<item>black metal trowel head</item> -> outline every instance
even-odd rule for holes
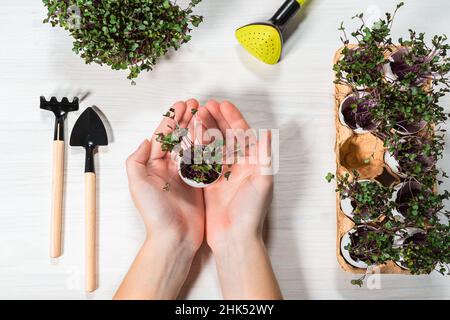
[[[72,131],[70,141],[70,145],[73,146],[84,147],[86,150],[86,165],[85,172],[95,172],[93,160],[94,149],[98,146],[104,146],[108,145],[108,138],[105,126],[99,116],[92,107],[88,107],[81,115],[76,122]]]

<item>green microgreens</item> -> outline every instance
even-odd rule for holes
[[[449,86],[449,80],[446,76],[450,71],[450,59],[447,55],[447,51],[450,49],[450,45],[446,43],[447,39],[447,35],[435,35],[432,40],[432,46],[428,46],[425,40],[425,35],[409,29],[409,39],[405,40],[402,38],[399,39],[400,48],[404,48],[403,53],[401,57],[401,61],[396,62],[393,66],[395,67],[394,71],[398,70],[401,83],[405,86],[416,86],[427,80],[431,80],[433,85],[443,85],[448,88]]]
[[[337,184],[336,191],[340,193],[342,199],[348,198],[352,200],[354,217],[353,218],[356,223],[359,224],[368,219],[377,219],[384,215],[389,215],[392,209],[392,203],[388,200],[392,197],[393,189],[391,188],[382,186],[381,184],[375,181],[364,181],[359,180],[359,174],[354,170],[352,180],[350,180],[350,174],[346,174],[342,176],[335,177],[333,174],[329,173],[326,178],[328,182],[330,182],[335,179]]]
[[[438,224],[424,231],[423,235],[419,241],[406,241],[399,247],[397,249],[399,255],[402,259],[402,264],[409,269],[412,274],[428,274],[435,270],[444,275],[450,275],[450,270],[449,266],[450,262],[450,225]],[[407,233],[403,237],[408,238]]]
[[[219,178],[223,170],[223,158],[224,140],[216,140],[207,145],[196,144],[190,139],[188,129],[181,127],[177,120],[175,108],[170,108],[163,116],[169,119],[174,125],[167,125],[172,131],[166,134],[162,133],[156,133],[156,141],[161,143],[161,151],[176,152],[180,158],[180,173],[187,178],[198,183],[210,184]],[[198,109],[191,109],[191,113],[196,118]],[[164,191],[170,191],[170,184],[167,183],[164,187]],[[231,172],[228,172],[224,174],[227,181]]]
[[[394,14],[386,13],[386,18],[378,20],[371,28],[366,24],[363,13],[357,14],[352,18],[360,20],[361,24],[357,30],[350,35],[356,40],[357,46],[353,48],[349,47],[350,40],[348,38],[343,22],[338,29],[343,33],[341,40],[344,45],[342,52],[342,58],[334,65],[333,69],[336,74],[336,79],[335,83],[348,85],[357,90],[358,87],[371,88],[375,88],[384,81],[382,74],[383,65],[389,62],[385,55],[387,49],[392,43],[390,36],[391,29],[397,10],[403,6],[403,1],[397,5]]]
[[[379,214],[383,215],[382,219],[371,221],[368,226],[366,219],[355,218],[356,229],[366,225],[367,231],[362,233],[357,241],[346,248],[353,255],[370,265],[381,264],[390,260],[399,262],[399,257],[412,274],[430,273],[437,265],[441,273],[448,273],[449,253],[449,212],[444,210],[444,201],[450,198],[449,191],[437,192],[436,185],[442,183],[438,175],[448,178],[446,173],[439,170],[435,163],[442,158],[444,147],[444,132],[441,128],[449,116],[440,104],[442,99],[450,90],[450,59],[448,53],[450,46],[445,35],[433,36],[429,46],[425,39],[425,34],[409,30],[409,39],[399,38],[396,44],[392,41],[391,30],[397,10],[404,5],[402,1],[397,5],[393,14],[388,13],[372,26],[367,26],[363,13],[353,17],[361,22],[359,28],[350,34],[356,42],[355,47],[351,45],[343,24],[338,29],[344,34],[341,38],[344,45],[340,58],[333,67],[336,75],[335,84],[348,86],[352,95],[360,97],[361,90],[368,96],[376,97],[376,103],[358,113],[361,108],[356,102],[343,114],[347,123],[354,131],[353,125],[377,125],[367,130],[383,141],[385,147],[398,162],[400,172],[406,183],[413,181],[417,187],[413,193],[392,198],[394,190],[392,186],[385,187],[372,183],[358,183],[358,173],[354,171],[352,181],[349,174],[337,177],[330,173],[326,176],[327,182],[337,181],[337,190],[341,197],[350,197],[356,212],[372,212],[374,218]],[[401,246],[393,246],[392,239],[400,233],[403,238],[408,237],[405,231],[409,228],[420,228],[424,230],[424,241],[413,241]],[[352,284],[362,286],[364,277],[353,280]],[[363,162],[369,164],[375,153]]]
[[[397,256],[397,252],[393,247],[393,234],[385,232],[386,231],[378,229],[365,225],[354,227],[355,233],[351,236],[352,241],[344,247],[349,251],[350,255],[370,265],[377,264],[381,264],[387,261],[396,260]]]
[[[177,50],[192,38],[190,34],[192,27],[196,27],[204,20],[201,16],[193,15],[193,8],[202,0],[191,0],[185,9],[181,8],[175,1],[167,0],[130,0],[126,1],[110,0],[97,1],[87,0],[42,0],[48,12],[44,23],[50,23],[53,27],[58,26],[68,31],[73,38],[73,51],[81,56],[88,63],[106,64],[114,70],[129,70],[128,79],[135,79],[143,71],[152,70],[158,59],[171,50]]]

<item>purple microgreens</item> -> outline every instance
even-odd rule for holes
[[[448,115],[440,105],[440,99],[445,95],[446,89],[442,88],[431,91],[425,88],[411,86],[405,87],[400,83],[386,83],[379,86],[380,98],[378,104],[370,109],[373,117],[380,122],[379,131],[388,136],[392,134],[392,131],[398,131],[407,134],[414,134],[433,125],[437,126],[444,122],[448,119]]]
[[[356,40],[357,47],[353,48],[349,47],[349,40],[343,22],[341,24],[338,30],[343,33],[341,40],[344,45],[342,52],[342,58],[335,64],[333,68],[336,74],[336,78],[335,83],[347,85],[351,87],[355,90],[359,88],[375,88],[384,81],[382,74],[383,66],[390,61],[384,56],[388,47],[393,44],[390,37],[391,29],[397,10],[404,4],[399,2],[393,14],[387,13],[385,18],[374,23],[371,27],[366,24],[364,17],[362,13],[356,15],[352,18],[358,20],[362,23],[357,30],[350,35]]]
[[[428,225],[432,225],[439,222],[439,216],[445,216],[448,220],[450,217],[449,212],[444,210],[444,202],[450,198],[450,194],[447,190],[441,193],[435,193],[430,188],[414,179],[415,178],[410,178],[405,181],[401,189],[398,191],[395,203],[396,210],[402,214],[407,221],[412,223],[419,228],[424,228]]]
[[[372,131],[376,130],[379,125],[379,121],[375,120],[373,114],[372,110],[376,108],[378,103],[380,99],[376,91],[372,91],[371,93],[366,92],[364,93],[360,93],[358,92],[351,95],[342,103],[342,114],[344,118],[347,125],[354,130],[358,128],[361,128],[368,131]]]
[[[402,258],[401,264],[405,267],[408,268],[411,274],[428,274],[436,270],[442,274],[450,275],[450,267],[448,263],[450,254],[448,249],[450,244],[450,234],[448,225],[438,224],[430,228],[424,229],[423,232],[418,232],[415,234],[404,234],[403,236],[405,239],[402,245],[398,247],[399,254]]]
[[[329,173],[326,178],[329,182],[336,179],[337,185],[336,192],[339,192],[342,199],[350,198],[353,208],[354,220],[356,223],[360,223],[366,220],[375,220],[385,215],[388,215],[392,208],[393,204],[385,200],[391,198],[393,192],[393,188],[386,187],[375,181],[360,181],[358,172],[354,170],[352,181],[348,173],[342,176],[335,177],[333,174]]]
[[[449,212],[444,210],[443,201],[449,199],[450,195],[447,191],[441,194],[437,194],[414,180],[410,180],[399,190],[395,201],[392,200],[393,187],[385,187],[386,193],[375,190],[380,187],[372,183],[358,183],[358,173],[354,171],[354,177],[350,181],[350,174],[336,177],[330,172],[325,178],[330,182],[336,178],[337,184],[337,192],[356,201],[351,203],[355,209],[355,216],[358,208],[372,208],[378,211],[377,205],[383,209],[379,211],[385,217],[378,222],[367,223],[359,219],[354,219],[356,225],[349,244],[345,248],[353,259],[362,261],[371,266],[382,264],[388,261],[400,261],[400,256],[403,265],[413,274],[428,274],[438,266],[437,270],[443,274],[450,272],[448,266],[450,259],[450,254],[448,250],[450,243],[450,225],[440,223],[439,214],[449,219]],[[424,230],[423,235],[413,237],[405,232],[409,228],[419,228]],[[393,238],[399,236],[405,240],[402,245],[394,244]],[[360,286],[365,277],[353,280],[352,284]],[[404,219],[394,214],[392,208],[402,213]]]
[[[437,186],[443,182],[437,175],[448,178],[447,174],[438,169],[437,161],[442,158],[445,142],[443,127],[449,116],[440,105],[440,99],[450,92],[450,58],[448,54],[450,47],[445,36],[435,35],[428,46],[424,34],[409,30],[409,40],[399,39],[397,45],[391,40],[391,30],[397,10],[404,5],[402,1],[397,6],[393,14],[389,13],[370,27],[366,22],[362,13],[352,17],[361,21],[360,27],[350,35],[356,40],[356,46],[351,46],[343,23],[339,28],[344,46],[340,58],[333,67],[336,75],[335,83],[348,86],[354,97],[342,105],[342,114],[347,125],[354,130],[361,127],[383,141],[385,149],[397,160],[400,173],[406,176],[399,187],[385,186],[372,181],[359,181],[359,171],[336,176],[330,172],[325,178],[329,182],[336,180],[336,190],[341,198],[350,198],[352,204],[355,224],[350,243],[345,248],[353,259],[365,262],[369,267],[367,273],[373,266],[396,260],[412,274],[428,274],[434,270],[450,275],[450,227],[448,223],[450,212],[445,210],[444,202],[450,199],[449,191],[437,192]],[[410,235],[407,230],[420,228],[424,232],[417,235]],[[362,286],[365,276],[351,282],[355,285]],[[404,240],[400,245],[392,243],[396,236]],[[375,156],[375,152],[363,163],[368,164]]]
[[[181,175],[195,182],[200,183],[208,184],[212,183],[218,179],[222,173],[222,164],[212,161],[212,158],[205,160],[202,155],[205,150],[205,146],[201,146],[201,148],[196,148],[192,147],[189,152],[185,152],[183,157],[181,161],[180,170]],[[199,150],[203,151],[202,153],[198,152]],[[194,161],[192,162],[192,158]]]
[[[344,248],[349,251],[350,256],[355,260],[360,260],[370,265],[382,263],[390,260],[396,256],[395,251],[393,248],[393,234],[385,234],[382,230],[366,225],[354,227],[355,232],[352,233],[350,237],[350,243]]]
[[[449,80],[446,76],[450,71],[450,59],[447,55],[447,51],[450,49],[450,45],[446,42],[448,37],[444,35],[437,35],[432,38],[432,46],[428,46],[425,40],[425,34],[409,30],[409,39],[405,40],[402,38],[399,39],[400,48],[392,55],[390,65],[393,73],[403,85],[408,86],[408,85],[417,86],[421,85],[428,80],[433,82],[433,85],[442,84],[449,88]]]
[[[182,135],[175,134],[175,132],[172,132],[165,135],[161,133],[156,134],[156,141],[161,143],[162,152],[163,151],[167,151],[172,152],[176,146],[180,144],[183,137]]]
[[[441,182],[437,179],[439,173],[443,174],[436,165],[437,161],[442,158],[445,145],[443,134],[434,133],[430,132],[429,134],[423,135],[400,137],[396,134],[392,135],[385,141],[385,145],[390,153],[397,161],[399,165],[399,170],[406,175],[417,179],[430,188],[432,188],[435,184]]]
[[[222,167],[223,155],[224,141],[220,140],[215,141],[209,145],[196,144],[189,138],[189,129],[180,127],[176,117],[176,110],[172,107],[164,116],[174,121],[176,126],[168,125],[173,131],[167,134],[160,133],[156,134],[156,141],[160,142],[163,151],[176,152],[180,159],[180,175],[198,183],[210,184],[218,179],[222,175],[223,165]],[[191,113],[195,118],[197,115],[197,109],[191,109]],[[162,189],[169,191],[168,183]]]

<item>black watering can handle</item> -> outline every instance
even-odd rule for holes
[[[286,0],[284,3],[278,10],[270,20],[270,21],[281,29],[285,26],[290,19],[295,16],[295,14],[299,11],[305,0]]]

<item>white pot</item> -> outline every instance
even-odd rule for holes
[[[393,73],[390,63],[387,63],[383,65],[383,73],[385,77],[385,79],[389,82],[394,82],[398,80],[398,76]],[[390,56],[389,60],[393,62],[393,60]]]
[[[394,247],[397,248],[401,247],[406,239],[405,237],[401,236],[400,232],[397,232],[396,236],[394,238]],[[404,232],[405,230],[408,236],[412,236],[418,233],[425,233],[424,229],[409,227],[403,230]],[[400,256],[399,261],[395,261],[396,264],[403,269],[408,270],[408,268],[403,265],[404,260],[402,256],[401,258]]]
[[[397,200],[398,194],[400,190],[401,189],[411,181],[405,181],[395,186],[394,189],[391,199],[391,201],[396,202],[397,204]],[[392,214],[394,217],[398,217],[401,222],[404,222],[405,220],[405,219],[404,215],[397,210],[395,209],[393,209]]]
[[[347,217],[352,218],[354,217],[354,212],[353,214],[354,208],[351,202],[353,201],[349,198],[347,197],[345,198],[341,198],[340,202],[340,206],[342,211]]]
[[[354,260],[350,255],[349,251],[345,249],[345,245],[346,246],[351,243],[350,235],[357,231],[355,230],[350,230],[349,232],[345,233],[341,239],[341,245],[340,247],[342,255],[347,262],[351,265],[357,268],[366,269],[368,268],[368,265],[364,262],[358,259],[359,260]]]
[[[402,182],[404,183],[397,184],[394,188],[394,190],[392,194],[391,201],[396,202],[399,190],[408,182]],[[405,221],[405,217],[396,209],[394,209],[392,210],[392,214],[394,217],[398,217],[401,222],[403,222]]]
[[[353,201],[349,198],[348,197],[344,198],[341,198],[340,202],[340,206],[342,211],[345,215],[353,220],[354,216],[355,216],[354,212],[354,208],[351,202]],[[358,180],[358,183],[362,183],[377,182],[371,180],[365,179],[361,179],[363,180]],[[362,222],[367,223],[373,221],[377,219],[361,219]]]
[[[406,178],[407,176],[405,173],[401,172],[400,165],[394,156],[387,150],[386,150],[384,154],[384,161],[386,165],[390,168],[393,173],[402,178]]]
[[[353,98],[355,97],[353,96],[355,95],[351,94],[344,98],[339,107],[338,112],[338,116],[341,123],[342,124],[353,131],[354,133],[359,134],[363,134],[370,133],[371,131],[363,129],[357,125],[357,128],[355,129],[352,128],[346,123],[345,118],[342,112],[342,109],[344,104],[348,99]],[[368,94],[369,93],[364,92],[360,94],[362,95],[360,96],[364,96]]]
[[[218,182],[222,176],[223,175],[224,167],[222,164],[222,171],[221,173],[216,180],[208,184],[196,182],[196,181],[189,179],[185,177],[181,174],[181,160],[182,160],[179,156],[178,163],[178,173],[183,182],[190,186],[194,188],[205,188],[210,186]]]
[[[398,80],[398,76],[392,71],[391,62],[395,62],[394,55],[395,55],[400,52],[399,51],[399,50],[396,51],[391,53],[388,59],[390,62],[383,65],[383,73],[385,77],[386,81],[391,82],[395,82]],[[421,86],[424,85],[427,80],[426,78],[416,84],[417,86]],[[400,51],[402,50],[401,48]]]
[[[427,123],[426,121],[422,121],[419,126],[415,130],[411,131],[401,130],[393,128],[392,130],[400,135],[405,136],[415,135],[416,134],[423,130],[426,127]]]

